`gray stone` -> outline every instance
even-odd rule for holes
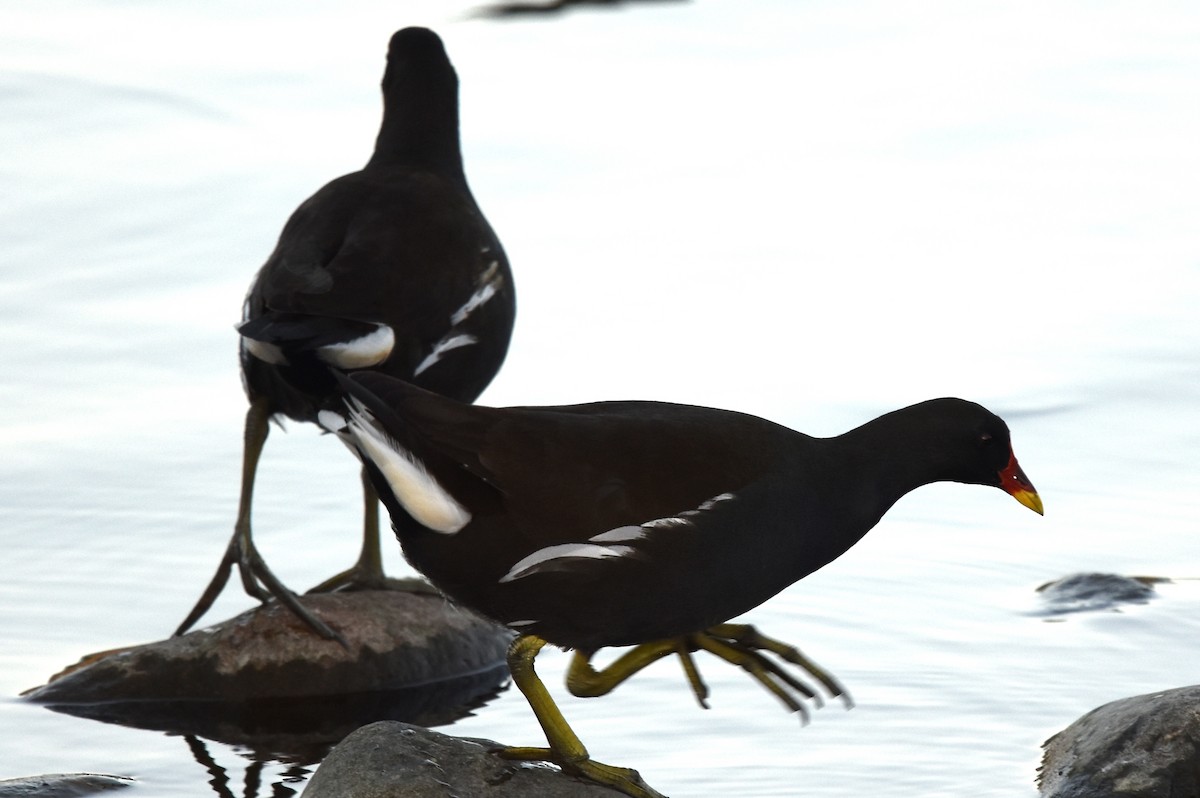
[[[284,607],[274,603],[248,611],[228,621],[182,636],[92,656],[52,678],[49,683],[24,694],[31,700],[49,703],[146,700],[226,700],[344,694],[399,688],[475,673],[503,662],[510,634],[501,628],[447,602],[441,596],[399,591],[364,591],[303,596],[302,602],[345,637],[348,647],[315,635]]]
[[[75,798],[105,791],[123,788],[137,783],[129,777],[84,773],[51,774],[4,780],[0,780],[0,798]]]
[[[336,746],[311,778],[302,798],[612,798],[623,794],[606,787],[574,778],[551,766],[507,761],[492,752],[501,746],[491,741],[456,738],[404,723],[383,721],[360,728]]]
[[[302,601],[346,637],[348,647],[318,637],[281,606],[270,604],[210,628],[151,644],[93,655],[25,695],[56,711],[100,721],[211,739],[307,764],[319,761],[334,744],[361,725],[386,718],[427,725],[449,724],[494,696],[509,679],[504,657],[512,634],[427,592],[374,591],[304,596]]]
[[[1200,686],[1191,686],[1117,700],[1091,711],[1047,741],[1039,776],[1039,787],[1043,798],[1195,798],[1200,795]]]
[[[1120,611],[1121,606],[1127,604],[1144,604],[1156,596],[1155,584],[1170,582],[1167,578],[1160,577],[1138,576],[1131,577],[1118,574],[1086,572],[1069,575],[1039,586],[1037,590],[1043,603],[1043,609],[1033,614],[1039,615],[1054,616],[1080,612],[1101,611]]]

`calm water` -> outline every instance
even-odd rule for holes
[[[292,208],[327,179],[361,166],[374,139],[385,42],[396,27],[427,23],[442,32],[463,82],[464,142],[473,189],[505,243],[519,281],[520,315],[510,360],[484,400],[498,405],[650,397],[747,410],[816,434],[834,434],[891,408],[947,393],[981,401],[1009,419],[1018,456],[1047,503],[1040,519],[997,491],[942,484],[910,495],[850,554],[749,615],[765,631],[798,644],[847,683],[857,707],[826,706],[805,729],[734,668],[701,660],[713,709],[698,710],[673,663],[662,663],[602,700],[569,699],[560,683],[566,656],[548,652],[538,665],[596,758],[635,767],[671,796],[1031,796],[1040,742],[1090,708],[1121,696],[1194,683],[1200,600],[1200,497],[1200,202],[1200,13],[1187,4],[690,2],[504,23],[465,19],[466,4],[355,2],[326,6],[278,2],[177,5],[51,0],[0,9],[0,446],[0,540],[0,777],[87,770],[137,776],[149,796],[228,794],[290,794],[304,772],[211,742],[215,781],[183,739],[57,715],[14,698],[87,652],[165,637],[191,605],[225,547],[235,510],[243,404],[231,332],[245,288]],[[267,444],[255,516],[259,545],[289,585],[307,587],[356,554],[358,510],[354,462],[311,429],[293,427]],[[1040,583],[1081,569],[1177,577],[1149,604],[1046,621],[1034,590]],[[448,731],[524,745],[541,739],[525,701],[512,690]],[[252,604],[231,590],[208,618],[217,621]]]

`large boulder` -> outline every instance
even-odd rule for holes
[[[1047,741],[1039,777],[1042,798],[1195,798],[1200,795],[1200,686],[1190,686],[1117,700],[1093,710]]]

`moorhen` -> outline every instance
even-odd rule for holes
[[[848,551],[905,494],[928,483],[950,481],[998,487],[1040,514],[1042,501],[1016,461],[1005,421],[977,404],[954,398],[935,399],[888,413],[839,436],[819,439],[750,415],[718,409],[647,401],[622,401],[552,407],[489,408],[456,402],[382,374],[364,372],[338,378],[348,395],[345,417],[328,423],[354,442],[387,510],[406,558],[448,596],[518,632],[507,657],[514,677],[546,733],[550,748],[509,748],[502,753],[512,758],[545,760],[634,796],[656,796],[635,771],[592,762],[534,672],[533,659],[546,642],[575,651],[566,679],[573,695],[602,695],[651,662],[677,654],[700,703],[706,695],[690,653],[703,649],[743,668],[793,710],[815,692],[767,654],[798,666],[835,696],[842,692],[835,680],[791,647],[760,634],[752,627],[726,623]],[[635,646],[606,669],[597,672],[589,663],[598,648]]]
[[[274,595],[324,637],[340,637],[304,607],[268,568],[252,541],[250,520],[253,485],[258,462],[273,416],[320,424],[321,411],[343,407],[332,371],[368,370],[401,378],[464,402],[473,401],[491,381],[506,356],[515,314],[515,297],[509,266],[501,244],[473,199],[464,174],[459,138],[458,79],[438,35],[424,28],[407,28],[392,35],[382,85],[384,111],[374,153],[363,169],[331,181],[298,207],[283,229],[276,248],[257,275],[245,301],[241,334],[240,360],[250,406],[246,416],[240,503],[234,533],[214,578],[175,634],[183,634],[212,605],[236,564],[247,592],[265,602]],[[385,582],[379,547],[377,495],[364,473],[363,551],[356,565],[313,589],[382,588]]]

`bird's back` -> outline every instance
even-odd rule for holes
[[[373,154],[364,169],[333,180],[300,205],[285,225],[276,247],[253,282],[244,307],[242,361],[249,397],[267,396],[274,412],[313,422],[319,411],[336,409],[339,403],[330,367],[346,371],[369,368],[465,401],[474,401],[498,371],[506,354],[516,310],[512,278],[503,248],[473,198],[464,174],[459,139],[457,76],[437,35],[425,29],[407,28],[392,36],[383,83],[384,113]]]

